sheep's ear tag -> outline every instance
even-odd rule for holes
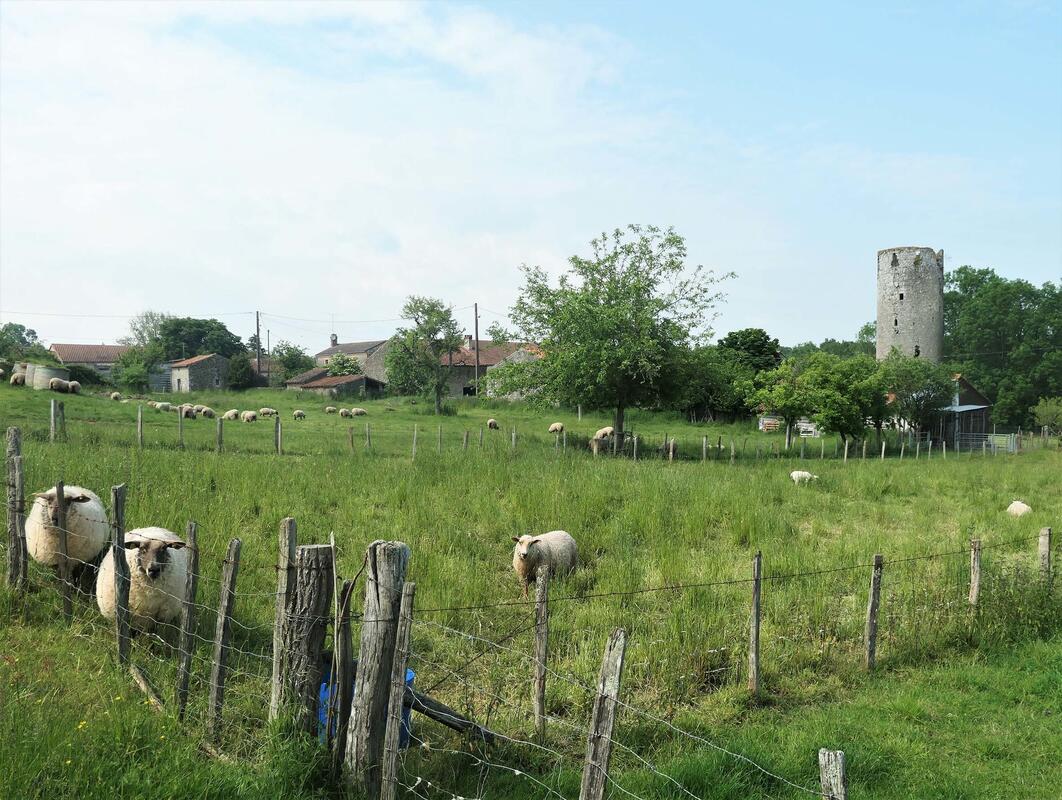
[[[511,538],[512,542],[519,543],[521,537],[513,536]]]

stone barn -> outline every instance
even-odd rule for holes
[[[205,354],[173,362],[170,366],[170,390],[174,392],[188,392],[228,388],[229,359],[217,354]]]

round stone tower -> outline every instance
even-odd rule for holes
[[[938,363],[942,358],[944,323],[943,315],[944,252],[925,247],[898,247],[877,251],[877,334],[876,355],[878,359],[884,359],[895,346],[905,355],[926,358]]]

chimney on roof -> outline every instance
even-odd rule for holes
[[[338,345],[338,338],[337,334],[333,333],[330,336],[330,344],[333,348]]]
[[[466,348],[470,350],[474,349],[473,335],[466,334],[464,338],[465,338],[465,344]]]

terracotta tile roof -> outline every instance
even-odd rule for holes
[[[361,354],[370,354],[388,340],[370,340],[365,341],[346,343],[341,343],[327,348],[315,354],[315,358],[319,358],[328,357],[340,352],[348,355]]]
[[[210,353],[196,356],[181,360],[175,361],[170,364],[171,368],[181,368],[191,366],[216,356],[216,354]]]
[[[480,340],[479,364],[483,368],[496,365],[521,348],[534,346],[518,342],[497,342]],[[471,347],[463,346],[457,351],[453,353],[453,366],[476,366],[474,345]],[[441,357],[441,363],[449,364],[450,360],[447,354]]]
[[[51,345],[50,350],[64,363],[114,363],[131,348],[125,345],[99,344],[69,344],[57,343]]]
[[[285,385],[301,385],[318,379],[327,375],[327,367],[317,367],[296,375],[285,381]]]
[[[367,386],[372,385],[381,385],[380,382],[368,377],[363,374],[353,375],[326,376],[302,384],[302,388],[310,389],[329,388],[365,381]]]

